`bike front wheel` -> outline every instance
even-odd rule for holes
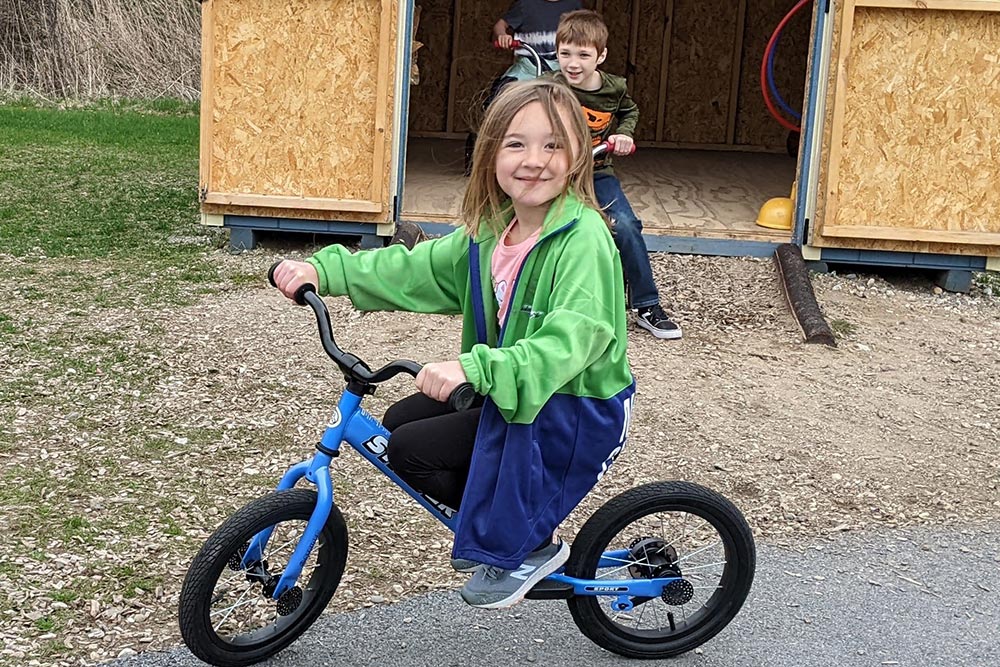
[[[600,580],[612,587],[616,580],[674,578],[657,598],[630,597],[627,610],[620,609],[618,596],[574,596],[567,601],[575,624],[587,637],[606,650],[631,658],[657,659],[675,656],[696,648],[720,632],[736,615],[749,593],[754,575],[756,554],[751,531],[740,511],[725,497],[700,485],[683,482],[657,482],[631,489],[608,501],[584,524],[574,542],[565,573],[573,577]]]
[[[302,570],[297,585],[274,601],[271,595],[301,536],[317,502],[317,492],[309,489],[292,489],[273,493],[249,503],[220,526],[209,538],[191,563],[181,591],[179,606],[179,625],[184,642],[196,657],[218,667],[240,667],[261,661],[281,651],[302,634],[319,616],[335,592],[345,568],[348,546],[346,525],[340,511],[334,506]],[[265,551],[245,568],[241,564],[253,537],[266,528],[274,528]]]

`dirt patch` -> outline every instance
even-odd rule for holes
[[[33,298],[0,276],[0,288],[12,296],[0,324],[25,335],[25,344],[0,349],[7,393],[0,407],[0,527],[8,542],[0,558],[0,664],[82,664],[175,644],[177,593],[188,562],[208,534],[235,508],[271,489],[285,467],[309,455],[343,383],[320,347],[311,315],[262,286],[220,293],[171,311],[84,307]],[[663,343],[632,327],[629,352],[640,394],[626,452],[565,527],[569,535],[602,501],[631,486],[656,479],[688,479],[722,491],[744,510],[759,540],[787,543],[836,531],[935,523],[975,523],[1000,517],[1000,421],[996,409],[1000,385],[1000,299],[977,289],[970,295],[937,293],[927,281],[815,275],[816,295],[839,339],[839,348],[804,346],[779,289],[772,261],[656,255],[652,264],[666,304],[685,330],[684,340]],[[448,567],[449,534],[350,452],[337,461],[336,498],[350,525],[351,548],[347,572],[330,610],[377,604],[462,582]],[[357,314],[346,299],[329,299],[339,343],[374,364],[402,356],[424,361],[454,357],[460,324],[456,318],[389,313]],[[262,275],[274,257],[264,251],[237,256],[217,255],[223,273]],[[406,379],[389,382],[366,405],[374,415],[412,390]]]

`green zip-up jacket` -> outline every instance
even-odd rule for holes
[[[491,290],[491,260],[498,236],[483,225],[474,245],[461,228],[446,236],[417,244],[411,251],[400,245],[352,254],[342,246],[330,246],[307,260],[318,270],[320,295],[348,295],[359,310],[385,310],[464,315],[460,361],[467,377],[478,393],[488,396],[509,423],[531,423],[548,400],[557,392],[580,397],[610,398],[633,382],[626,357],[626,314],[622,273],[617,249],[602,217],[571,195],[553,204],[544,222],[541,235],[524,262],[515,285],[506,326],[501,337],[497,321],[497,305]],[[478,248],[479,290],[472,290],[469,249]],[[483,336],[476,331],[476,303],[481,303]]]

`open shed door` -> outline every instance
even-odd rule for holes
[[[395,4],[390,0],[208,0],[202,5],[202,88],[200,166],[200,194],[203,212],[381,223],[392,222],[391,145],[396,39]]]
[[[814,246],[983,255],[1000,255],[1000,172],[996,167],[1000,148],[1000,65],[996,44],[1000,43],[1000,2],[993,0],[847,0],[839,5],[840,42],[836,61],[826,181],[811,242]]]

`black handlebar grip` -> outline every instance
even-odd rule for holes
[[[472,384],[468,382],[465,382],[456,387],[450,395],[448,402],[451,409],[457,412],[461,412],[467,410],[473,403],[476,397],[476,393]]]
[[[267,278],[272,287],[277,287],[276,283],[274,279],[274,273],[277,267],[281,264],[283,260],[279,260],[271,265],[268,271]]]
[[[301,306],[306,305],[305,294],[308,292],[316,293],[316,287],[310,283],[307,283],[300,286],[293,295],[293,299],[295,303]]]

